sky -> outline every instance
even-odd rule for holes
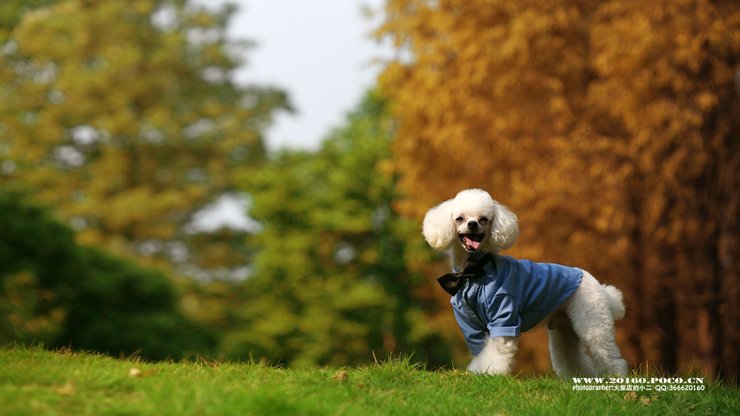
[[[240,83],[277,86],[287,92],[296,113],[279,112],[272,127],[266,132],[268,149],[273,151],[281,148],[317,149],[321,140],[333,128],[341,125],[347,112],[354,108],[366,90],[373,86],[380,69],[379,58],[391,56],[391,47],[379,45],[370,35],[378,24],[379,18],[369,18],[363,10],[381,10],[384,0],[230,0],[240,8],[230,23],[229,34],[232,39],[245,39],[257,44],[246,53],[247,65],[236,73],[236,78]],[[226,0],[199,0],[200,4],[211,6],[226,3]]]
[[[389,45],[380,45],[371,38],[371,33],[379,23],[379,18],[370,19],[363,10],[380,10],[385,0],[197,0],[199,4],[216,7],[228,2],[236,4],[240,10],[232,17],[228,35],[235,40],[247,40],[257,44],[246,53],[247,64],[235,74],[238,83],[276,86],[287,92],[296,113],[279,113],[271,129],[266,132],[268,149],[272,151],[287,148],[317,150],[321,141],[332,129],[342,124],[346,113],[353,109],[367,90],[372,87],[381,68],[379,61],[393,55]],[[250,202],[242,195],[225,195],[196,215],[192,226],[201,230],[213,230],[223,226],[252,231],[258,228],[254,221],[244,215]]]

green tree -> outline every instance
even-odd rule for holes
[[[262,169],[245,179],[244,186],[254,201],[249,214],[261,224],[262,230],[249,241],[256,251],[251,275],[244,285],[245,305],[238,313],[243,322],[241,330],[233,332],[224,339],[222,350],[225,356],[263,358],[273,362],[301,366],[314,364],[343,365],[371,361],[374,355],[380,358],[394,352],[414,353],[415,359],[427,360],[433,365],[449,364],[448,340],[443,339],[427,322],[424,304],[412,295],[424,285],[418,274],[410,273],[406,265],[407,248],[402,237],[409,232],[418,233],[417,227],[397,218],[390,205],[394,198],[393,179],[385,167],[393,125],[387,115],[385,102],[371,92],[348,117],[345,125],[332,132],[317,153],[283,152]]]
[[[0,343],[37,341],[49,344],[60,334],[66,317],[66,309],[61,297],[72,298],[72,292],[67,289],[74,281],[76,274],[74,266],[78,254],[75,249],[72,231],[52,218],[48,211],[24,204],[17,195],[0,192],[0,229],[2,233],[0,240],[0,282],[2,286],[0,296]]]
[[[264,155],[262,132],[276,109],[287,107],[284,94],[274,89],[236,85],[232,79],[232,71],[243,63],[236,54],[238,44],[226,40],[225,29],[232,7],[215,12],[193,6],[186,0],[142,0],[119,2],[92,0],[69,0],[52,2],[3,2],[0,8],[2,66],[0,70],[0,182],[32,193],[37,201],[54,208],[59,215],[73,225],[82,244],[101,244],[114,252],[180,261],[193,261],[187,250],[193,239],[185,229],[195,212],[234,187],[233,176],[241,167],[258,163]],[[199,238],[202,243],[215,244],[213,240]]]
[[[26,11],[39,7],[48,5],[56,2],[59,0],[6,0],[0,7],[0,44],[5,45],[9,39],[12,31],[19,21],[21,17]]]
[[[80,246],[75,243],[73,231],[55,220],[47,210],[29,204],[16,194],[0,192],[0,229],[4,230],[0,244],[0,343],[17,342],[27,343],[41,342],[50,347],[66,347],[98,351],[114,355],[137,353],[147,359],[181,358],[188,353],[208,354],[213,345],[214,339],[205,329],[188,320],[178,309],[178,295],[171,283],[158,271],[142,268],[130,262],[108,255],[101,251]]]

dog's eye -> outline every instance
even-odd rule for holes
[[[465,219],[461,216],[458,217],[454,220],[459,223],[463,221]]]
[[[484,225],[489,221],[488,218],[484,217],[481,217],[478,222],[483,225]]]

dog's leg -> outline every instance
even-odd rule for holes
[[[513,367],[515,356],[518,349],[518,337],[495,337],[493,338],[488,338],[485,346],[478,355],[474,356],[468,367],[469,371],[477,373],[494,375],[499,374],[506,374],[510,373]]]
[[[585,353],[584,348],[575,332],[567,315],[563,312],[556,312],[550,319],[548,323],[549,348],[552,366],[556,374],[560,377],[566,379],[579,375],[584,376],[594,376],[595,372],[593,368],[593,363],[590,357]]]
[[[615,317],[612,312],[614,305],[610,305],[610,299],[605,290],[592,275],[584,271],[584,275],[580,286],[565,304],[565,310],[572,324],[573,329],[590,353],[597,374],[624,376],[628,371],[628,365],[622,357],[615,340],[614,321]]]

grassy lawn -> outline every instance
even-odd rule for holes
[[[549,377],[531,378],[478,376],[462,371],[427,371],[410,365],[403,360],[357,368],[337,369],[316,368],[303,370],[283,369],[255,364],[209,363],[150,363],[114,359],[96,355],[17,348],[0,349],[0,415],[271,415],[288,414],[311,415],[478,415],[620,415],[646,414],[663,415],[704,414],[709,415],[740,415],[740,392],[739,388],[706,382],[704,391],[672,392],[574,391],[572,382]]]

